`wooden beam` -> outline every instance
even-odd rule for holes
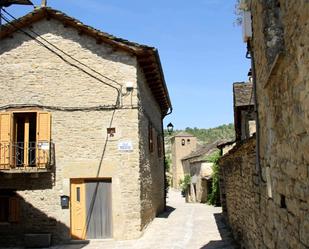
[[[150,77],[155,77],[159,74],[156,72],[148,72],[146,73],[145,71],[145,75],[147,79],[152,78]]]

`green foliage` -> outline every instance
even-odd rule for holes
[[[219,167],[218,160],[220,159],[220,155],[219,152],[216,152],[209,156],[208,160],[209,162],[213,162],[212,171],[213,169],[212,176],[212,184],[211,191],[208,195],[207,203],[211,205],[219,206],[220,204],[220,200],[219,181]]]
[[[165,189],[166,193],[167,193],[169,186],[170,188],[171,182],[171,175],[169,174],[170,164],[170,163],[167,157],[165,157],[164,162],[166,171],[165,172],[166,175],[165,180]]]
[[[230,140],[234,139],[235,135],[234,125],[231,123],[227,125],[226,124],[213,128],[206,129],[192,128],[186,127],[185,131],[197,137],[198,140],[200,141],[204,144],[206,144],[214,142],[219,139],[226,139]]]
[[[165,166],[166,172],[170,172],[171,170],[172,161],[171,156],[169,153],[167,156],[166,154],[165,161]]]
[[[184,176],[184,179],[180,179],[179,183],[181,188],[182,193],[183,192],[187,191],[188,188],[191,182],[191,176],[187,174]]]

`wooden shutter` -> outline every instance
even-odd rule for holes
[[[0,113],[0,169],[8,169],[10,168],[11,148],[11,131],[12,117],[12,113],[8,112],[2,112],[4,113]]]
[[[148,132],[149,152],[152,153],[154,148],[153,141],[154,143],[153,138],[153,128],[151,123],[149,122],[148,128]]]
[[[51,132],[51,116],[49,112],[37,112],[37,167],[41,168],[45,168],[46,166],[49,161],[50,148]]]
[[[10,197],[9,200],[9,222],[10,222],[14,223],[19,222],[20,212],[20,199],[17,197]]]
[[[162,156],[162,141],[161,136],[159,133],[157,136],[157,143],[158,153],[158,157],[161,158]]]

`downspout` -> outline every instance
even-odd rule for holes
[[[171,106],[169,112],[166,113],[166,114],[162,116],[161,121],[161,127],[163,134],[163,151],[164,159],[163,157],[164,163],[163,161],[164,165],[164,173],[163,171],[164,177],[164,211],[166,211],[166,204],[167,200],[166,202],[167,196],[167,183],[166,172],[167,168],[166,170],[166,166],[165,162],[166,164],[165,147],[165,142],[164,131],[163,120],[164,118],[172,113],[173,109]]]
[[[260,130],[259,113],[259,109],[257,97],[257,81],[256,74],[255,61],[254,52],[250,41],[248,41],[247,44],[247,51],[246,58],[250,59],[251,57],[252,78],[253,82],[254,100],[254,104],[256,119],[256,171],[258,172],[259,178],[263,183],[266,183],[262,176],[262,170],[260,162]]]

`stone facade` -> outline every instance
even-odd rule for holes
[[[179,184],[180,180],[184,178],[184,174],[185,174],[182,162],[182,159],[196,149],[197,143],[197,138],[187,133],[183,132],[176,135],[171,139],[172,161],[172,187],[175,188],[179,188]]]
[[[309,146],[309,94],[309,80],[308,76],[309,66],[308,52],[309,48],[309,6],[308,1],[251,1],[250,9],[252,14],[253,37],[250,44],[254,70],[253,74],[256,88],[258,123],[256,143],[256,156],[254,139],[250,139],[234,149],[221,159],[220,163],[222,179],[221,184],[223,191],[222,198],[226,201],[225,208],[231,226],[235,235],[244,248],[270,248],[309,248],[309,160],[308,156]]]
[[[84,64],[90,65],[97,73],[95,74],[101,82],[67,63],[51,52],[20,32],[16,32],[10,37],[1,40],[0,54],[1,66],[0,70],[1,82],[0,105],[3,111],[21,110],[23,105],[37,105],[51,113],[51,137],[55,147],[55,164],[51,173],[38,173],[34,179],[32,174],[0,174],[0,189],[14,189],[21,199],[20,209],[20,223],[0,224],[0,245],[20,243],[24,233],[51,233],[53,242],[58,243],[70,240],[70,209],[62,209],[60,205],[60,195],[70,196],[70,180],[77,178],[103,178],[112,180],[112,222],[114,239],[130,239],[139,237],[146,226],[156,215],[164,209],[164,164],[163,155],[159,155],[158,149],[162,144],[162,125],[163,114],[147,83],[136,56],[108,44],[98,42],[94,39],[57,20],[51,19],[43,19],[24,29],[29,32],[33,31]],[[68,111],[48,107],[84,108],[96,106],[115,106],[118,92],[112,87],[105,85],[102,81],[116,85],[105,77],[110,78],[122,85],[122,89],[119,108],[114,108]],[[152,124],[155,136],[161,137],[154,140],[154,151],[150,154],[148,146],[148,135],[149,123]],[[134,149],[128,152],[118,150],[118,143],[130,140]],[[125,86],[126,82],[133,82],[133,92],[126,92]],[[106,133],[109,127],[114,127],[116,132],[112,138]],[[9,105],[18,105],[13,109],[4,109]],[[87,68],[82,66],[83,70],[90,72]],[[65,56],[72,64],[76,63]]]

